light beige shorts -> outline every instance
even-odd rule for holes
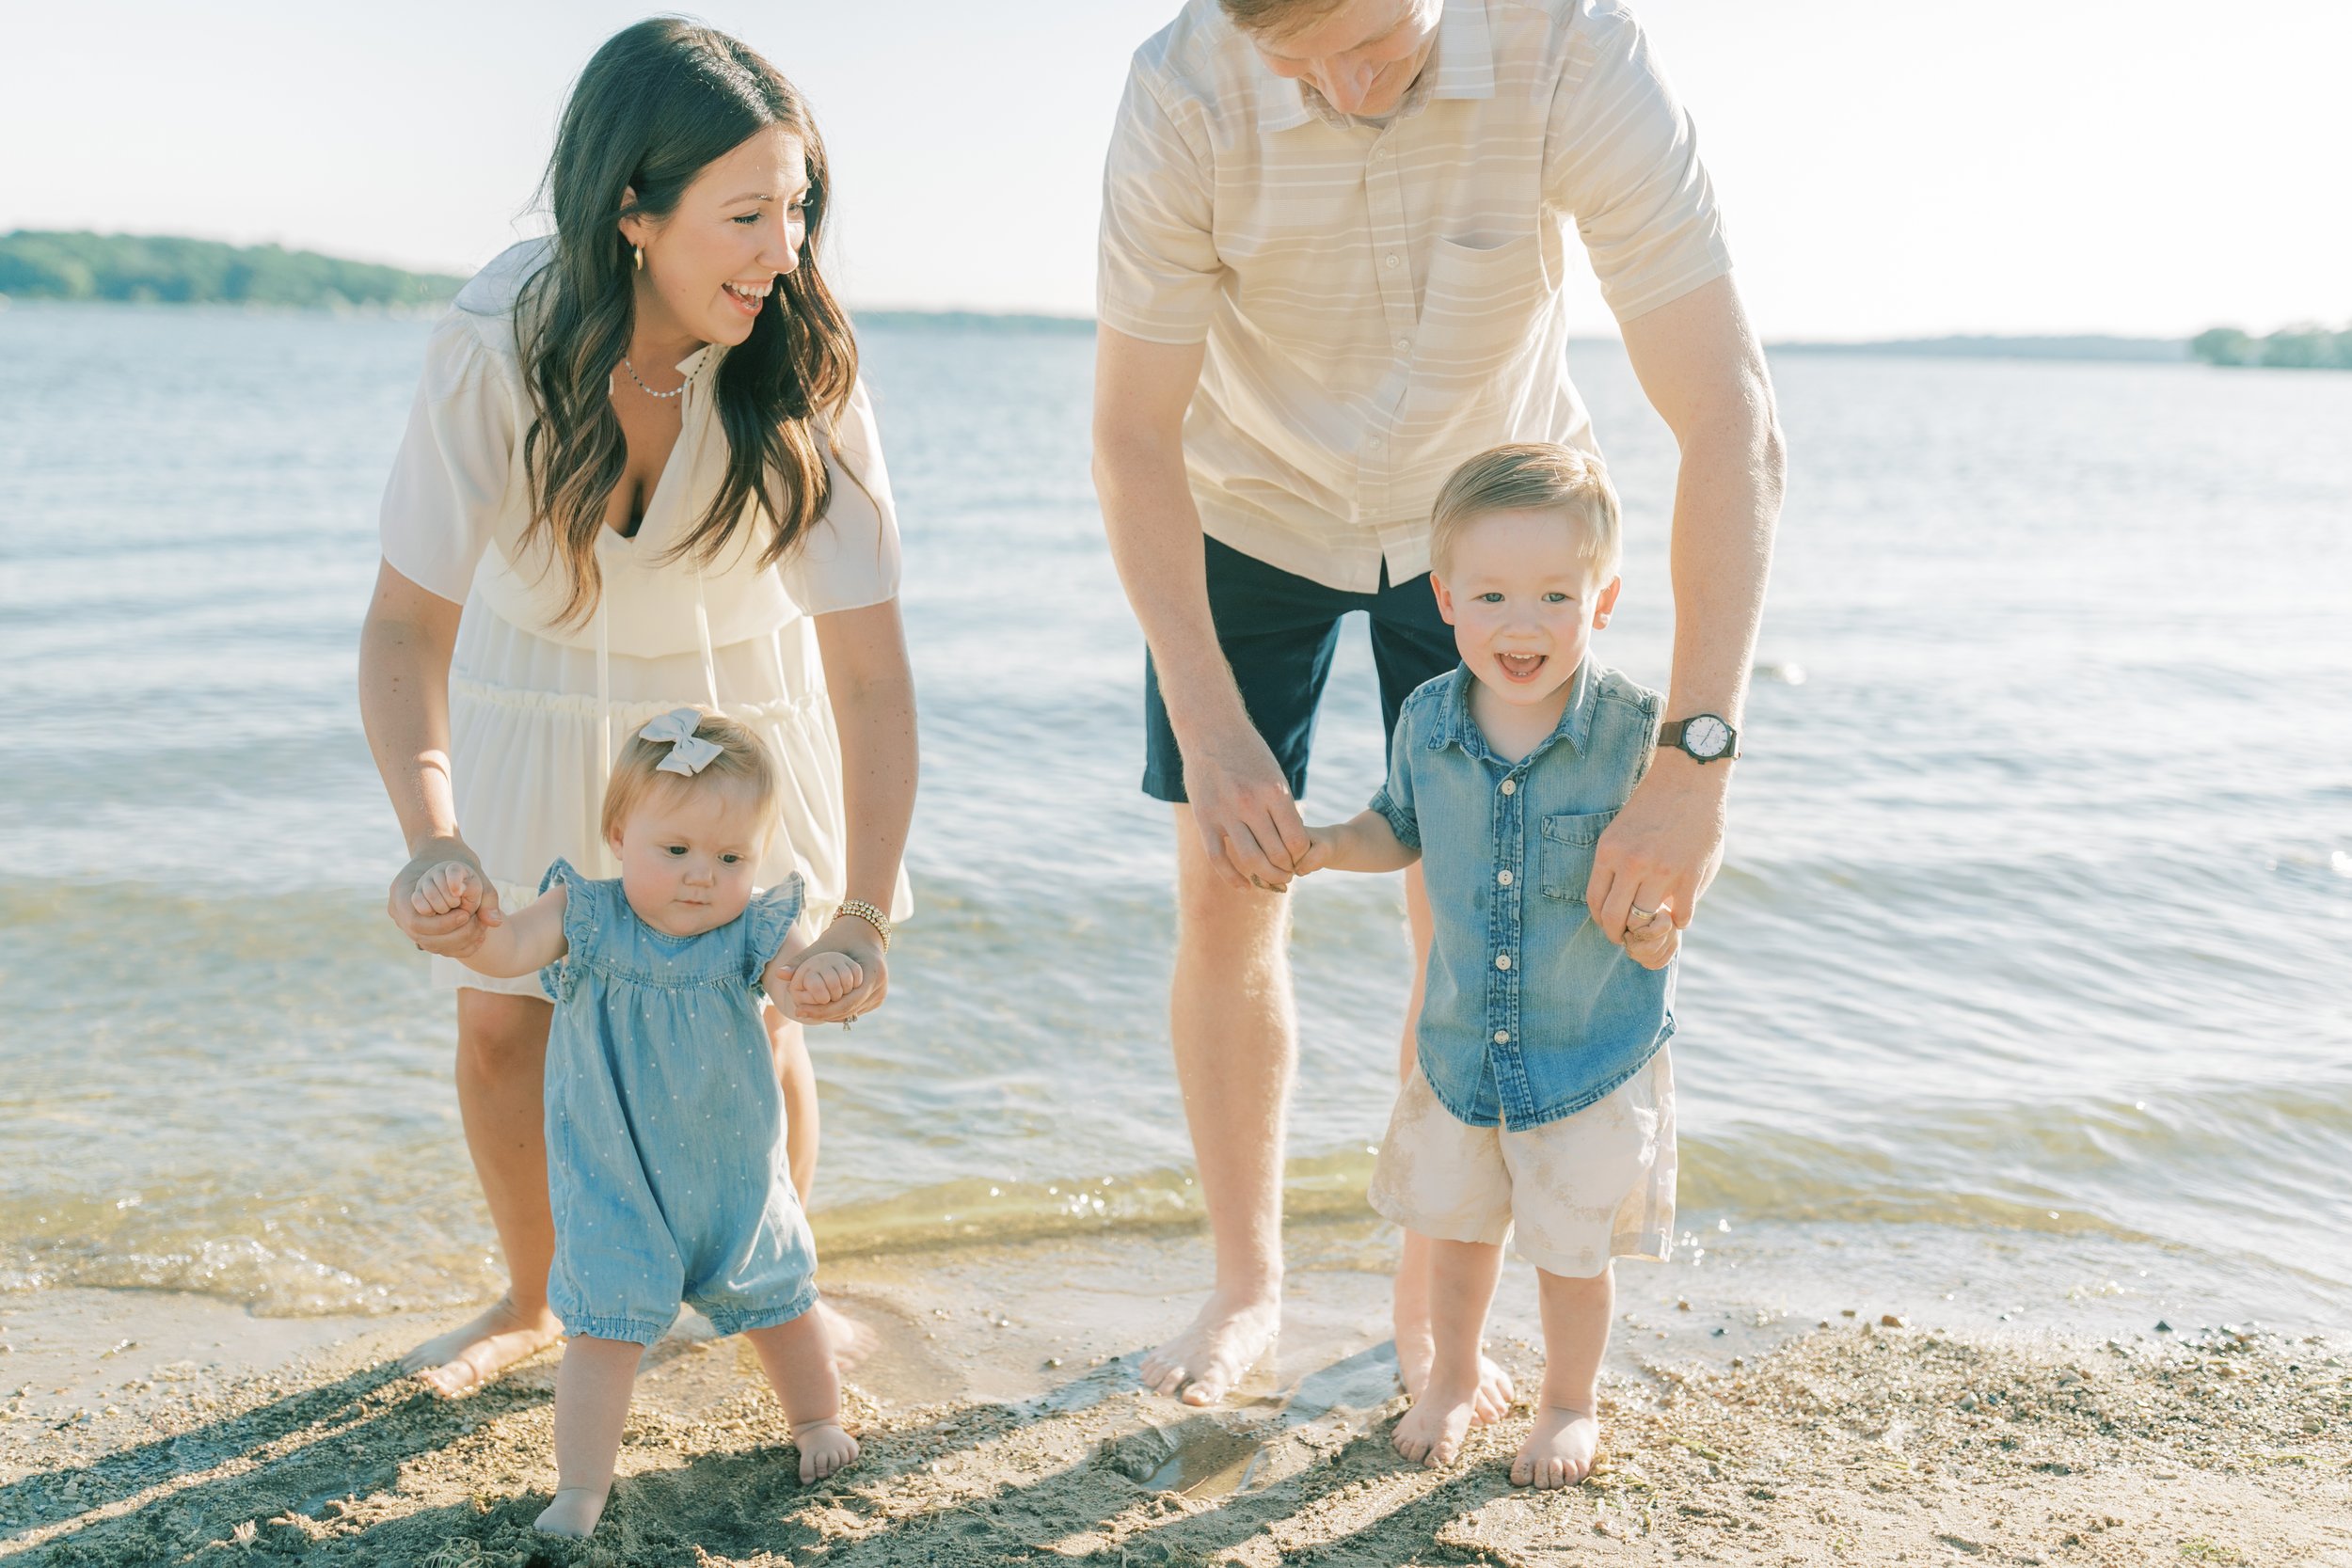
[[[1369,1190],[1373,1209],[1409,1231],[1444,1240],[1501,1244],[1516,1238],[1518,1254],[1543,1271],[1582,1279],[1599,1275],[1614,1256],[1665,1260],[1673,1233],[1677,1161],[1673,1082],[1668,1052],[1663,1046],[1638,1072],[1602,1100],[1564,1119],[1518,1132],[1463,1124],[1437,1101],[1417,1066],[1400,1092]]]

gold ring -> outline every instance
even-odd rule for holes
[[[1659,911],[1655,910],[1645,910],[1636,905],[1631,905],[1629,911],[1645,923],[1653,918]]]

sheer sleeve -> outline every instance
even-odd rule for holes
[[[442,598],[461,603],[468,597],[477,564],[491,540],[520,459],[516,404],[503,369],[464,311],[452,311],[428,341],[424,372],[383,499],[379,523],[382,556],[396,571]]]
[[[882,603],[898,596],[900,573],[900,550],[895,505],[870,398],[861,379],[831,433],[825,458],[831,487],[827,510],[779,567],[787,594],[805,613],[816,615]]]

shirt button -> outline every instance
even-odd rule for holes
[[[1400,264],[1400,258],[1396,253],[1391,252],[1384,259],[1384,265],[1392,268]]]
[[[1511,960],[1508,954],[1502,954],[1497,956],[1495,962],[1498,970],[1508,971],[1511,966]]]
[[[1506,778],[1500,785],[1501,793],[1506,796],[1515,794],[1518,786],[1516,781]]]
[[[1395,343],[1395,347],[1400,353],[1408,351],[1410,347],[1410,340],[1399,338]]]
[[[1492,1037],[1496,1044],[1507,1044],[1511,1037],[1508,1030],[1497,1030]]]
[[[1514,879],[1513,874],[1508,868],[1498,872],[1498,881],[1500,885],[1506,887],[1512,885]]]

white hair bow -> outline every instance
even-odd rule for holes
[[[668,756],[657,766],[657,769],[691,777],[722,754],[721,746],[698,736],[695,732],[703,716],[694,708],[681,707],[667,712],[645,725],[639,733],[641,738],[655,742],[668,742],[672,748]]]

